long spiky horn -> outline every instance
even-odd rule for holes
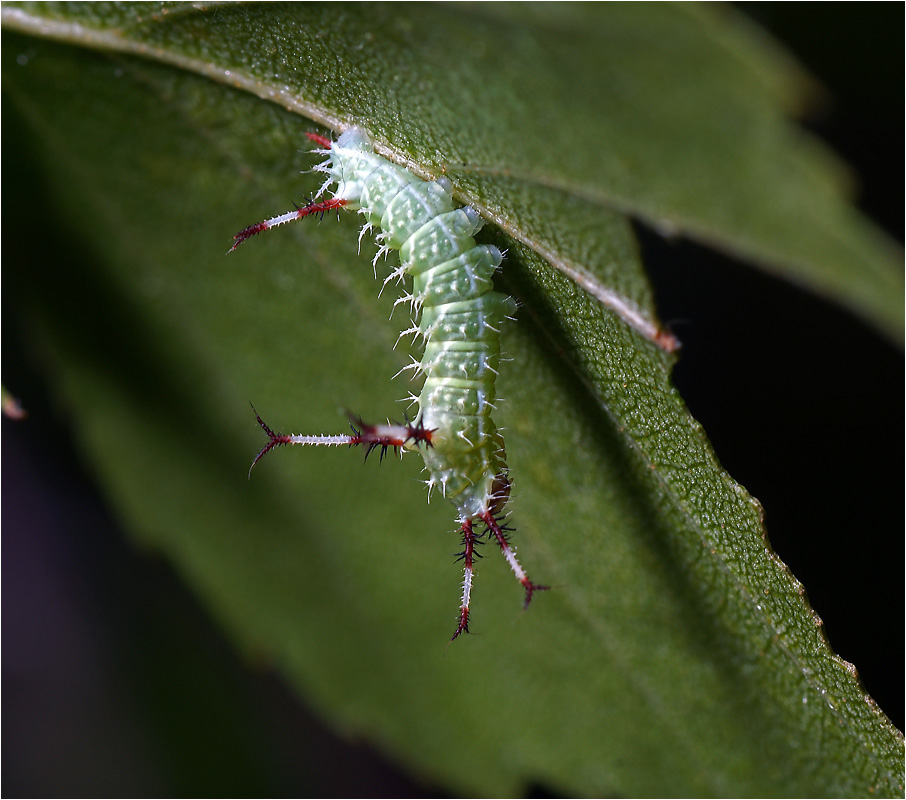
[[[335,446],[360,444],[353,435],[291,435],[276,433],[264,422],[253,406],[252,407],[258,423],[269,439],[268,443],[264,446],[256,456],[249,470],[249,478],[253,468],[267,453],[276,448],[285,445],[303,444]]]
[[[298,206],[292,211],[279,215],[252,225],[235,234],[233,243],[228,253],[233,252],[245,241],[253,236],[275,227],[309,216],[322,216],[330,210],[341,208],[346,205],[348,201],[338,198],[332,198],[322,201],[311,200],[304,205]]]
[[[265,423],[252,405],[258,424],[268,437],[269,440],[256,456],[249,470],[249,477],[253,468],[267,453],[280,446],[297,444],[334,446],[349,445],[366,445],[366,458],[376,448],[381,448],[381,462],[389,447],[398,450],[407,446],[417,446],[422,443],[430,447],[434,430],[425,428],[420,420],[414,423],[378,425],[371,425],[350,414],[352,434],[324,435],[306,435],[282,434],[274,431]]]
[[[271,218],[249,226],[233,236],[234,241],[228,253],[233,251],[241,244],[249,238],[262,232],[289,222],[309,216],[323,216],[326,212],[345,206],[348,201],[338,198],[333,198],[322,201],[316,201],[313,197],[303,206],[296,205],[294,210]],[[329,138],[309,132],[305,134],[309,139],[322,147],[324,151],[329,151],[333,143]]]

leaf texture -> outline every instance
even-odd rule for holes
[[[464,793],[514,794],[529,780],[572,794],[901,795],[902,739],[861,687],[853,668],[833,654],[798,582],[769,549],[758,503],[723,470],[668,378],[673,361],[585,289],[603,286],[656,319],[628,218],[715,244],[846,303],[887,333],[901,330],[902,295],[888,243],[842,202],[843,172],[824,150],[785,120],[807,79],[734,22],[676,6],[500,7],[269,5],[6,5],[3,91],[41,176],[34,197],[51,198],[76,254],[38,254],[11,278],[36,342],[96,471],[137,539],[166,553],[240,647],[275,664],[337,729],[363,735],[402,764]],[[388,291],[381,299],[352,215],[283,229],[224,258],[232,232],[318,190],[303,136],[314,121],[338,130],[353,123],[368,128],[385,154],[429,177],[443,174],[494,223],[481,234],[508,252],[499,285],[522,303],[517,322],[504,330],[500,412],[515,489],[512,506],[520,557],[534,578],[556,586],[519,614],[519,592],[498,555],[487,549],[474,594],[475,636],[444,651],[458,595],[452,508],[439,501],[426,508],[414,459],[366,470],[341,453],[280,453],[245,480],[248,457],[260,443],[244,403],[251,398],[267,421],[317,432],[337,430],[347,407],[368,418],[402,415],[403,382],[387,380],[409,360],[395,343],[402,321]]]

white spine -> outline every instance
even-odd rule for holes
[[[470,596],[472,584],[473,568],[467,565],[464,569],[463,590],[461,606],[464,609],[468,609],[470,604]]]
[[[352,442],[352,438],[348,435],[292,435],[287,443],[294,444],[321,445],[334,446],[347,445]]]
[[[511,567],[518,580],[524,583],[527,581],[527,576],[516,558],[514,550],[507,544],[503,549],[504,556]]]

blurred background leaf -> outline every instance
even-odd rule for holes
[[[901,740],[842,662],[832,656],[794,581],[763,543],[757,507],[721,469],[666,378],[670,363],[548,264],[614,288],[653,316],[650,294],[623,211],[653,227],[718,245],[844,302],[892,338],[902,336],[902,284],[889,241],[840,201],[846,173],[818,144],[788,126],[781,113],[796,110],[810,82],[776,47],[736,17],[721,18],[680,7],[531,10],[296,6],[4,6],[4,24],[28,32],[27,39],[4,34],[5,138],[7,198],[17,198],[15,219],[6,211],[5,311],[13,310],[12,337],[38,366],[87,463],[139,544],[165,555],[247,660],[275,669],[334,731],[365,738],[409,776],[376,767],[396,797],[411,779],[450,792],[510,795],[532,784],[554,794],[900,794]],[[328,124],[363,123],[391,155],[431,175],[443,172],[500,227],[485,234],[510,250],[500,285],[524,303],[504,342],[514,361],[500,378],[522,556],[536,577],[559,585],[514,626],[518,592],[495,559],[484,559],[474,602],[480,635],[443,652],[456,596],[451,509],[439,502],[425,509],[415,459],[366,471],[336,453],[282,458],[245,483],[245,465],[259,443],[243,402],[252,398],[267,419],[314,431],[336,429],[343,406],[375,418],[396,412],[400,389],[386,379],[406,361],[387,322],[393,297],[382,298],[356,245],[355,218],[283,231],[223,259],[231,232],[314,191],[317,182],[294,174],[307,166],[300,114]],[[326,734],[305,733],[305,768],[273,778],[278,745],[263,753],[235,674],[217,670],[181,627],[169,638],[132,620],[127,633],[167,666],[142,680],[143,715],[164,742],[166,770],[139,763],[167,793],[299,793],[350,778],[317,754]],[[728,358],[743,363],[743,395],[758,397],[758,381],[737,340],[723,339]],[[198,710],[195,725],[160,711],[184,696]],[[128,582],[104,599],[117,605],[136,588]],[[822,532],[810,513],[800,525]]]

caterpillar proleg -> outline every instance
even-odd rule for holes
[[[328,176],[318,195],[332,188],[332,198],[311,201],[295,210],[248,227],[236,235],[230,252],[251,236],[290,221],[344,207],[365,216],[365,230],[378,229],[379,256],[389,250],[399,250],[401,266],[386,279],[411,275],[413,289],[398,302],[409,302],[419,317],[414,330],[424,342],[422,359],[410,366],[425,378],[414,421],[399,425],[370,425],[353,418],[351,434],[334,436],[296,436],[275,433],[255,414],[268,439],[252,466],[274,447],[293,444],[366,446],[366,456],[374,449],[418,450],[424,458],[429,492],[437,488],[457,509],[462,536],[463,587],[458,618],[452,640],[469,631],[470,605],[476,549],[483,535],[474,529],[477,520],[488,540],[497,544],[524,591],[525,608],[535,593],[549,588],[532,582],[518,561],[510,543],[504,513],[510,490],[503,438],[492,420],[500,355],[500,325],[517,310],[514,299],[493,290],[492,277],[504,257],[497,247],[477,244],[474,237],[484,222],[471,206],[456,207],[448,181],[426,181],[375,153],[368,135],[354,127],[334,141],[308,133],[326,159],[314,169]]]

